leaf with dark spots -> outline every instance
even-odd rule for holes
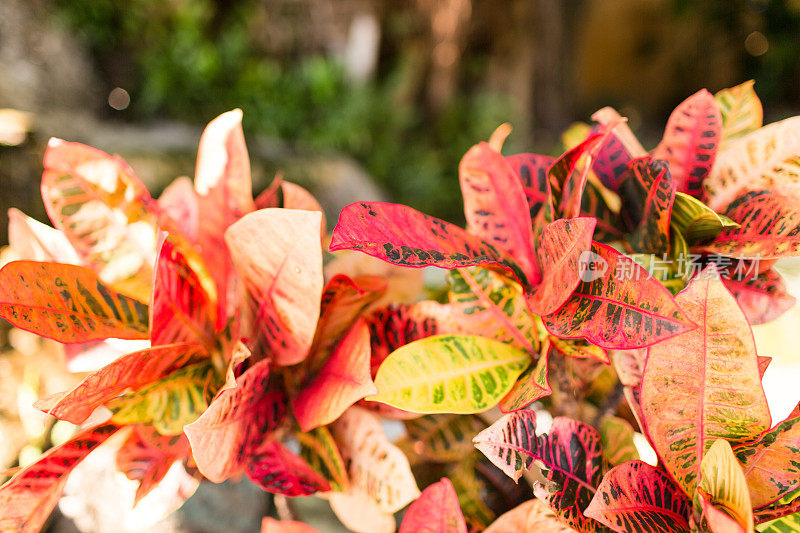
[[[630,179],[636,180],[646,192],[640,221],[629,240],[634,250],[638,252],[662,255],[666,253],[670,246],[670,218],[676,189],[667,164],[663,161],[647,157],[633,160],[630,165],[632,175]]]
[[[662,141],[653,152],[653,157],[667,161],[678,191],[687,193],[699,198],[703,191],[703,182],[713,167],[722,131],[722,120],[718,104],[714,98],[707,90],[703,89],[688,98],[675,109],[669,118]]]
[[[779,273],[772,268],[754,277],[752,275],[728,277],[723,278],[724,284],[737,300],[751,325],[763,324],[777,318],[795,305],[795,299],[787,290],[785,282]]]
[[[139,301],[120,294],[105,286],[91,270],[80,266],[55,263],[43,263],[31,261],[11,261],[0,270],[0,316],[19,328],[65,343],[79,343],[112,337],[126,339],[148,339],[148,307]]]
[[[303,496],[308,496],[317,492],[325,492],[331,489],[330,484],[316,472],[302,459],[291,452],[278,441],[269,441],[260,447],[257,454],[246,468],[246,473],[251,480],[265,491],[290,497]]]
[[[529,282],[521,266],[505,252],[494,245],[454,225],[429,216],[404,205],[377,202],[361,202],[352,204],[343,209],[331,239],[330,250],[353,249],[394,264],[417,268],[432,266],[448,269],[494,263],[509,269],[524,286]]]
[[[550,156],[526,153],[512,155],[505,158],[520,181],[528,204],[531,220],[534,220],[544,203],[548,201],[547,176],[547,170],[556,159]]]
[[[634,261],[608,246],[594,242],[591,247],[593,255],[585,257],[583,275],[592,281],[582,281],[567,301],[555,312],[542,318],[549,332],[561,338],[583,338],[600,347],[618,349],[644,347],[664,340],[692,329],[694,325],[681,310],[668,290]]]

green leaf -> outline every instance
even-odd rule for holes
[[[181,369],[153,384],[123,396],[108,403],[107,407],[114,412],[113,421],[119,424],[130,424],[134,423],[151,424],[161,435],[173,435],[182,433],[184,426],[193,422],[206,410],[214,393],[221,384],[210,363],[204,362]]]
[[[623,419],[613,416],[606,416],[601,421],[599,429],[603,447],[603,454],[607,461],[612,465],[618,465],[628,461],[639,459],[639,455],[634,444],[634,429],[628,422]]]
[[[423,458],[430,461],[441,462],[459,461],[474,450],[472,440],[473,436],[486,428],[487,424],[475,415],[441,414],[437,415],[427,415],[404,422],[414,450]]]
[[[419,340],[406,345],[389,355],[379,369],[375,379],[378,394],[365,399],[380,402],[412,412],[425,413],[454,413],[469,414],[483,411],[495,405],[511,388],[516,379],[532,361],[527,353],[510,345],[481,337],[462,335],[440,335]]]
[[[711,240],[725,230],[738,228],[739,224],[724,215],[719,214],[699,200],[685,193],[676,192],[670,221],[672,228],[682,234],[687,244],[691,245]]]
[[[762,126],[763,116],[763,110],[761,102],[753,89],[754,81],[750,80],[734,87],[721,90],[714,95],[720,110],[722,121],[722,128],[721,143],[740,137],[756,130]]]

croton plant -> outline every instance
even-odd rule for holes
[[[67,359],[83,358],[97,365],[74,389],[38,400],[39,409],[79,427],[73,437],[24,468],[0,488],[0,530],[39,531],[57,501],[70,471],[98,445],[115,443],[117,468],[139,484],[137,502],[178,465],[185,476],[219,482],[245,474],[264,490],[286,497],[322,495],[346,527],[358,533],[392,532],[403,507],[400,532],[708,532],[797,531],[800,527],[800,407],[774,425],[760,379],[771,359],[757,354],[751,327],[774,319],[794,305],[774,261],[800,254],[800,116],[762,127],[762,107],[750,82],[712,95],[703,89],[680,104],[669,118],[663,140],[647,152],[617,112],[608,107],[564,133],[564,155],[501,154],[507,125],[467,152],[458,168],[467,229],[396,204],[363,201],[345,207],[330,238],[319,205],[306,190],[279,177],[255,200],[238,110],[210,122],[201,139],[194,183],[180,177],[155,201],[124,161],[84,145],[52,139],[45,154],[42,194],[53,228],[12,210],[9,234],[11,260],[0,271],[0,314],[15,326],[64,343]],[[447,290],[436,299],[409,298],[402,266],[448,268]],[[316,531],[284,516],[264,519],[262,532]],[[637,432],[654,450],[657,461],[643,462],[633,441]],[[388,419],[401,420],[405,432],[393,442],[385,434]],[[120,355],[121,339],[138,342],[138,350]],[[377,275],[373,257],[397,267]]]

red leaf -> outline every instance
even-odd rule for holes
[[[527,153],[522,153],[506,157],[506,161],[520,180],[527,200],[531,220],[535,219],[542,206],[547,200],[547,186],[548,182],[547,171],[556,158],[549,156]]]
[[[53,262],[80,265],[81,263],[76,252],[63,232],[55,229],[39,222],[16,209],[12,208],[8,210],[9,223],[8,228],[8,239],[10,248],[14,251],[18,259],[36,261]]]
[[[116,463],[118,469],[130,479],[139,482],[134,501],[135,505],[154,488],[165,476],[174,463],[189,457],[190,451],[188,441],[184,435],[162,436],[153,429],[137,426],[117,452]]]
[[[311,495],[317,492],[325,492],[331,490],[330,484],[309,466],[303,459],[292,453],[277,441],[269,441],[259,448],[258,453],[247,467],[246,471],[249,478],[265,491],[290,497]]]
[[[331,240],[330,250],[355,249],[393,264],[417,268],[435,266],[448,269],[492,263],[497,263],[511,270],[524,285],[528,282],[521,267],[504,252],[487,242],[456,226],[424,214],[404,205],[375,202],[360,202],[349,205],[342,210]]]
[[[68,393],[62,393],[43,399],[36,403],[37,407],[57,418],[76,424],[84,422],[95,409],[128,389],[136,389],[164,378],[176,370],[200,361],[208,356],[203,346],[197,344],[181,343],[150,348],[125,355],[98,371],[90,375]]]
[[[703,249],[722,255],[748,259],[775,259],[800,255],[800,208],[795,197],[784,196],[768,190],[748,191],[740,196],[729,205],[725,214],[741,226],[722,233]]]
[[[409,507],[405,514],[398,533],[466,533],[467,529],[463,514],[459,505],[458,497],[454,488],[449,479],[445,477],[439,481],[427,487],[421,494]]]
[[[613,108],[607,107],[599,110],[591,116],[593,120],[606,127],[616,124],[598,149],[593,160],[592,169],[603,185],[613,191],[618,190],[621,182],[627,172],[628,164],[632,159],[646,155],[646,152],[623,119]]]
[[[637,252],[663,255],[669,250],[670,240],[670,221],[673,202],[675,197],[676,187],[667,164],[662,161],[646,157],[633,160],[630,165],[631,178],[636,180],[646,192],[642,214],[637,227],[630,238],[631,245]]]
[[[369,331],[364,321],[358,320],[340,342],[336,348],[315,376],[292,401],[292,407],[302,431],[309,431],[313,428],[333,422],[349,407],[360,399],[378,392],[372,380],[370,370],[370,342]]]
[[[780,316],[795,304],[795,298],[788,293],[783,279],[775,270],[770,269],[754,277],[746,275],[743,279],[724,277],[723,281],[727,289],[733,294],[751,325],[763,324],[775,319]]]
[[[682,102],[673,112],[668,121],[662,141],[653,152],[653,158],[666,160],[670,165],[670,170],[678,191],[687,193],[699,199],[703,190],[702,185],[705,178],[713,167],[721,135],[722,121],[718,104],[711,93],[703,89]]]
[[[772,357],[766,356],[762,356],[758,355],[758,362],[759,374],[763,381],[763,377],[772,360]]]
[[[581,200],[591,167],[594,155],[601,144],[608,135],[608,130],[591,135],[580,144],[559,157],[548,170],[551,186],[560,200],[557,207],[560,214],[566,218],[577,217],[580,213]]]
[[[262,521],[260,533],[320,533],[318,530],[301,522],[296,521],[278,520],[269,517],[265,517]]]
[[[214,318],[214,307],[198,276],[172,239],[166,238],[162,244],[156,265],[150,313],[150,338],[154,346],[183,342],[195,342],[204,344],[209,350],[214,349],[216,343],[213,337]]]
[[[225,237],[234,264],[251,298],[255,331],[249,339],[251,351],[269,353],[280,366],[298,363],[306,357],[314,336],[319,315],[323,284],[322,269],[322,252],[318,236],[322,215],[317,212],[283,209],[265,209],[247,215],[226,231]]]
[[[583,338],[600,347],[618,349],[636,348],[651,345],[692,329],[693,325],[678,306],[669,291],[634,261],[608,246],[593,241],[592,256],[585,257],[584,265],[594,266],[594,270],[584,270],[584,276],[593,280],[581,282],[570,298],[555,313],[542,317],[549,332],[561,338]]]
[[[214,399],[207,410],[194,422],[183,428],[190,442],[194,459],[201,473],[212,482],[219,483],[241,470],[251,459],[258,446],[278,426],[285,413],[285,399],[282,394],[269,388],[269,360],[262,360],[247,370],[237,380],[237,386],[221,391]]]
[[[500,400],[499,407],[502,413],[514,412],[526,408],[536,401],[550,395],[552,391],[549,381],[548,370],[548,349],[544,349],[535,365],[529,366],[519,377],[510,391]]]
[[[316,372],[327,359],[343,335],[350,327],[362,311],[384,295],[387,287],[386,281],[377,276],[362,276],[352,279],[342,273],[333,277],[326,285],[322,295],[320,307],[320,315],[313,343],[304,366],[308,372]]]
[[[75,467],[81,461],[94,449],[119,429],[112,425],[105,425],[83,431],[62,445],[52,448],[34,463],[22,470],[0,488],[0,531],[13,531],[23,533],[35,533],[40,531],[58,500],[68,476]]]
[[[136,300],[115,292],[102,284],[91,270],[79,266],[55,263],[42,263],[30,261],[12,261],[0,269],[0,316],[18,327],[64,343],[73,343],[104,339],[111,337],[126,339],[148,339],[148,313],[147,306]]]
[[[663,472],[641,461],[636,460],[621,464],[606,473],[591,502],[585,511],[585,515],[595,519],[617,532],[624,533],[637,533],[645,531],[652,533],[682,533],[688,531],[691,508],[690,502],[678,486]]]
[[[711,264],[677,296],[677,301],[689,318],[698,324],[698,328],[650,347],[648,351],[641,388],[641,405],[651,443],[669,472],[687,494],[692,494],[697,484],[702,459],[714,440],[720,438],[736,443],[752,439],[770,427],[770,414],[759,375],[754,341],[749,324],[733,298],[720,279],[715,266]]]
[[[441,333],[437,320],[433,314],[424,312],[429,307],[425,301],[414,305],[394,305],[377,310],[368,317],[367,321],[370,331],[373,377],[380,365],[390,353],[403,346],[414,341]]]
[[[547,315],[553,313],[566,301],[581,282],[579,263],[580,259],[592,246],[592,237],[596,222],[595,218],[584,217],[569,219],[559,219],[546,225],[543,230],[536,249],[536,253],[542,276],[540,284],[525,293],[528,306],[533,313],[539,315]]]
[[[198,239],[200,209],[198,196],[190,179],[186,177],[179,177],[165,188],[158,200],[158,205],[162,213],[171,219],[172,223],[188,241],[194,243]]]
[[[485,143],[480,143],[469,150],[462,159],[459,168],[460,183],[464,201],[464,209],[469,231],[506,252],[516,260],[529,280],[539,279],[538,265],[533,250],[533,237],[530,213],[521,182],[503,156]]]

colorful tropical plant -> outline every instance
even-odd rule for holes
[[[757,355],[750,325],[774,320],[794,303],[774,265],[775,260],[800,254],[800,209],[796,208],[799,117],[762,127],[761,104],[749,83],[716,94],[700,91],[676,108],[656,149],[647,153],[616,111],[606,108],[594,114],[595,126],[577,125],[564,134],[566,153],[556,158],[534,154],[501,155],[508,126],[468,151],[458,168],[468,228],[464,229],[398,204],[359,201],[343,209],[329,243],[331,252],[353,249],[400,267],[448,268],[446,295],[434,300],[397,299],[396,278],[357,275],[364,265],[333,260],[322,274],[324,227],[319,205],[304,189],[280,179],[254,200],[249,165],[237,111],[212,121],[201,139],[195,182],[179,179],[156,202],[122,160],[81,145],[52,140],[44,157],[43,196],[55,230],[14,211],[10,231],[13,260],[0,271],[0,314],[17,326],[68,344],[67,356],[109,360],[70,391],[38,401],[38,408],[82,427],[75,436],[14,476],[0,491],[0,525],[13,530],[37,530],[56,502],[68,474],[93,448],[118,433],[117,466],[139,485],[138,499],[152,489],[176,461],[192,476],[219,482],[243,472],[264,489],[287,497],[322,494],[345,526],[356,532],[394,532],[396,513],[411,502],[400,525],[400,532],[616,531],[637,532],[780,530],[798,524],[800,493],[800,408],[774,427],[761,382],[770,358]],[[264,519],[262,531],[313,531],[299,521]],[[657,452],[658,466],[641,461],[634,440],[637,429]],[[121,356],[108,338],[150,341],[148,346]],[[383,419],[401,419],[406,435],[391,443],[382,426]]]

